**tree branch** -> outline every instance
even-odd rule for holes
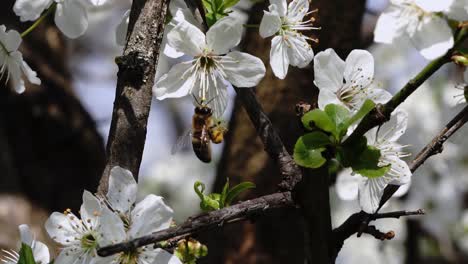
[[[391,100],[384,105],[378,105],[370,112],[366,115],[353,132],[344,143],[352,142],[358,139],[362,136],[369,130],[384,123],[389,120],[392,112],[402,103],[421,85],[440,68],[445,64],[451,61],[452,53],[457,50],[458,47],[463,44],[464,40],[468,37],[468,31],[466,28],[462,28],[458,33],[456,38],[456,42],[453,48],[451,49],[443,56],[430,62],[427,66],[404,86],[398,93],[393,96]]]
[[[127,36],[127,42],[122,56],[115,59],[119,69],[115,101],[106,152],[107,156],[107,163],[99,184],[98,193],[103,194],[107,193],[109,173],[112,167],[118,165],[130,170],[137,179],[146,137],[146,130],[152,96],[152,89],[154,82],[155,71],[158,60],[160,47],[164,31],[168,0],[161,1],[155,0],[134,0],[132,4]]]
[[[245,109],[257,131],[257,133],[263,143],[265,150],[275,162],[279,164],[280,173],[283,177],[283,179],[279,186],[282,191],[291,191],[302,178],[302,172],[286,149],[281,139],[267,115],[258,101],[255,94],[252,89],[239,88],[235,88],[237,95],[242,102]]]
[[[170,239],[174,237],[185,237],[190,236],[208,229],[215,228],[228,224],[252,218],[256,216],[261,215],[270,210],[280,208],[295,208],[290,192],[283,192],[268,195],[236,204],[222,209],[205,213],[189,218],[179,226],[167,229],[145,236],[131,240],[126,242],[104,247],[98,250],[98,254],[103,257],[124,251],[130,251],[143,246]]]
[[[345,240],[355,233],[361,234],[360,233],[365,232],[369,222],[377,219],[386,218],[398,218],[402,216],[417,215],[424,214],[424,211],[422,209],[415,211],[400,211],[388,213],[384,213],[368,214],[362,211],[352,215],[341,225],[333,230],[335,253],[337,255]],[[444,142],[468,121],[468,105],[462,111],[455,116],[433,140],[420,151],[409,166],[412,173],[415,171],[430,157],[442,152]],[[399,186],[395,185],[389,185],[385,188],[377,213],[381,208],[392,196],[398,190]]]

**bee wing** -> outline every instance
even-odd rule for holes
[[[171,155],[173,155],[180,151],[181,150],[187,148],[191,145],[191,141],[192,133],[191,128],[189,128],[180,136],[179,136],[177,140],[173,146],[171,150]]]

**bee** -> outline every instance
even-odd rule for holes
[[[185,140],[185,136],[191,136],[191,142],[193,150],[196,155],[202,162],[208,163],[212,160],[211,143],[218,144],[222,142],[227,131],[226,126],[222,120],[214,117],[213,114],[213,110],[208,106],[209,100],[206,104],[203,99],[201,102],[195,101],[197,102],[192,119],[192,126],[186,135],[179,139],[174,148],[181,148]],[[172,153],[177,152],[173,149]]]

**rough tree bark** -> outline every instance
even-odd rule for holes
[[[299,210],[287,209],[264,217],[253,223],[241,223],[201,237],[209,244],[210,254],[202,263],[304,263],[305,256],[313,254],[307,248],[325,244],[317,239],[311,241],[308,236],[303,236],[307,225]],[[220,191],[227,176],[233,184],[243,181],[254,181],[258,187],[240,198],[249,199],[273,192],[277,189],[277,185],[281,179],[277,167],[263,150],[263,146],[257,137],[254,129],[240,102],[236,100],[225,149],[218,170],[218,174],[213,191]],[[290,67],[286,80],[278,80],[269,69],[267,74],[256,90],[260,102],[279,132],[284,143],[290,152],[297,138],[302,132],[294,112],[294,105],[301,100],[315,103],[317,92],[312,83],[313,73],[311,68],[301,69]],[[320,44],[313,50],[317,52],[329,47],[334,48],[342,58],[354,48],[359,48],[360,30],[365,4],[365,0],[354,0],[350,1],[338,0],[331,1],[323,0],[313,0],[311,9],[320,8],[316,15],[317,25],[322,27],[321,31],[312,32],[320,40]],[[264,61],[269,61],[270,39],[265,40],[260,37],[257,30],[248,30],[245,43],[246,51],[260,57]],[[249,24],[258,24],[268,3],[253,6]],[[328,199],[328,187],[326,179],[321,178],[322,185],[315,181],[317,199]],[[318,209],[316,213],[324,215],[326,219],[318,220],[326,224],[329,220],[329,212]],[[328,250],[320,251],[321,247],[317,247],[314,257],[318,260],[321,253],[325,259]],[[322,210],[327,210],[327,203],[315,205],[325,206]],[[305,175],[311,177],[316,175]]]
[[[159,50],[163,35],[168,1],[146,0],[134,0],[132,5],[126,45],[122,56],[115,59],[119,67],[117,86],[111,125],[107,147],[107,163],[99,185],[98,192],[104,195],[107,191],[110,170],[117,165],[130,170],[137,179],[140,166],[146,138],[146,129],[151,103],[155,72],[159,54]]]

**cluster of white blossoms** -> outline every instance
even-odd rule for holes
[[[426,59],[435,59],[445,54],[454,44],[453,32],[448,23],[448,19],[452,19],[458,21],[464,21],[468,20],[468,0],[391,0],[390,6],[382,14],[379,18],[374,33],[374,41],[376,42],[389,44],[397,42],[400,37],[408,37],[414,45]]]
[[[98,198],[85,190],[83,197],[83,203],[80,210],[81,219],[68,210],[63,213],[54,212],[47,221],[45,227],[50,237],[62,246],[62,250],[54,263],[59,264],[85,263],[90,264],[106,263],[125,264],[181,264],[180,259],[161,249],[154,249],[150,246],[137,249],[133,252],[126,252],[103,258],[97,255],[97,248],[122,242],[168,228],[171,224],[173,211],[163,201],[162,197],[149,195],[141,201],[136,204],[137,184],[131,172],[120,167],[114,167],[111,171],[107,196]]]
[[[327,104],[335,104],[343,106],[352,112],[357,112],[366,100],[370,99],[375,103],[387,103],[391,98],[391,93],[379,88],[374,79],[374,57],[366,50],[353,50],[344,61],[331,48],[317,54],[314,59],[315,85],[319,88],[318,105],[320,109],[324,109]],[[401,151],[403,147],[396,142],[405,131],[407,126],[407,112],[397,109],[392,115],[390,120],[380,127],[369,130],[365,135],[367,139],[367,144],[379,150],[381,154],[378,166],[382,167],[390,165],[390,169],[385,175],[374,178],[364,177],[347,168],[341,171],[338,176],[336,186],[339,197],[346,200],[352,200],[359,196],[359,201],[362,209],[370,214],[377,210],[384,188],[389,184],[401,185],[409,183],[411,175],[408,165],[401,158],[408,155]]]

